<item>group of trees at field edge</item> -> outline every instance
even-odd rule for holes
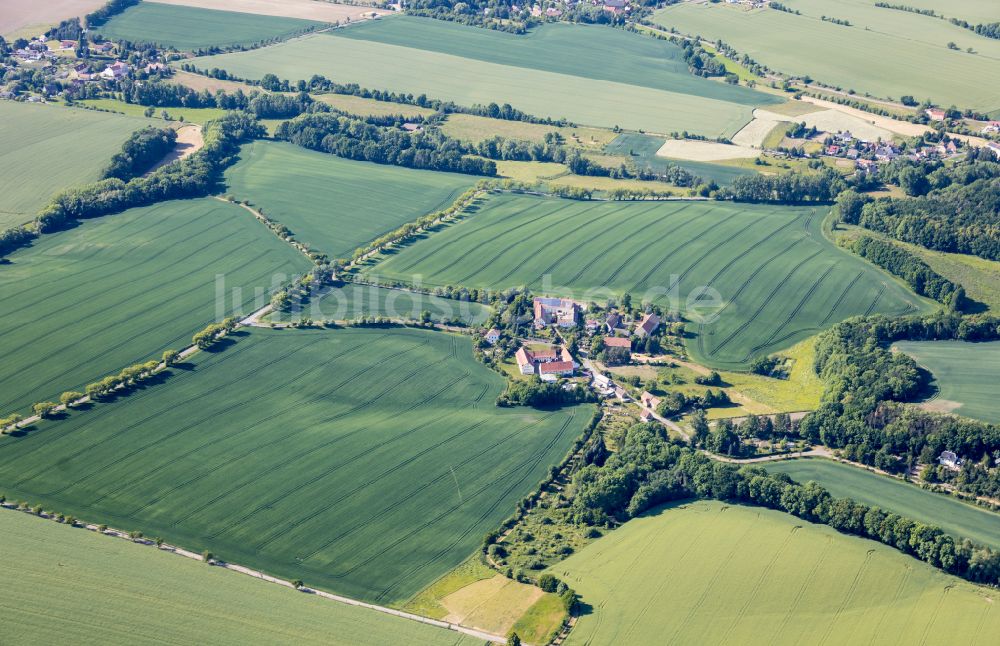
[[[894,244],[867,236],[863,236],[854,241],[852,248],[855,253],[906,281],[915,292],[944,304],[952,311],[960,311],[966,309],[967,301],[964,288],[943,277],[915,255]]]
[[[147,175],[126,180],[113,177],[58,193],[39,213],[31,225],[16,227],[0,232],[0,256],[27,244],[38,235],[59,230],[76,220],[96,217],[158,202],[173,199],[206,196],[216,191],[224,168],[235,160],[241,143],[264,136],[266,130],[251,114],[243,112],[228,112],[224,116],[208,122],[203,129],[204,146],[198,151],[185,158],[164,166]],[[131,155],[123,150],[124,157],[120,164],[113,163],[111,168],[120,168],[127,175],[132,164],[124,158]],[[131,139],[125,145],[129,146],[134,143]]]
[[[114,155],[102,175],[105,179],[114,178],[127,181],[146,172],[154,165],[165,157],[175,146],[177,135],[176,131],[170,128],[159,128],[148,126],[135,131],[122,146],[122,150]]]
[[[625,431],[617,451],[609,456],[603,465],[589,464],[574,475],[575,495],[571,504],[575,521],[593,525],[608,524],[634,517],[651,508],[672,501],[696,497],[758,505],[786,512],[808,521],[829,525],[839,531],[879,541],[951,573],[975,582],[997,585],[1000,581],[1000,553],[966,540],[956,540],[938,528],[846,498],[835,498],[824,488],[813,482],[798,484],[784,474],[770,474],[760,466],[740,466],[719,462],[670,437],[659,424],[636,424]]]
[[[467,148],[459,141],[446,136],[436,129],[414,132],[375,125],[364,120],[330,114],[308,114],[291,121],[282,122],[275,130],[273,138],[286,141],[311,149],[350,159],[422,169],[464,173],[473,175],[496,176],[496,164],[490,160],[469,156]]]

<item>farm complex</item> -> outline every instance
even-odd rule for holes
[[[0,552],[0,642],[15,644],[309,644],[450,646],[879,644],[994,645],[1000,624],[1000,162],[1000,14],[992,0],[724,0],[539,0],[343,0],[12,0],[0,6]]]

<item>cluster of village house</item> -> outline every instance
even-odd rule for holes
[[[520,373],[524,375],[537,375],[542,381],[555,381],[560,378],[573,376],[579,365],[564,346],[533,349],[523,346],[514,354]],[[583,308],[581,304],[570,299],[537,297],[533,301],[533,326],[537,331],[552,326],[566,328],[577,327],[582,316]],[[607,335],[604,339],[604,347],[620,347],[627,350],[631,348],[630,338],[616,335],[620,332],[629,332],[625,320],[619,312],[610,312],[603,319],[589,318],[585,320],[585,329],[592,334],[600,332]],[[643,315],[631,331],[633,335],[642,338],[654,333],[662,321],[657,314],[649,313]],[[484,333],[484,340],[492,345],[498,341],[501,335],[500,330],[492,329]],[[595,388],[607,388],[611,385],[597,383]]]
[[[849,131],[833,133],[823,151],[826,156],[843,158],[853,160],[858,169],[864,171],[874,171],[878,164],[891,161],[901,157],[915,161],[948,158],[958,154],[960,150],[958,145],[952,140],[944,144],[923,145],[904,154],[902,148],[891,142],[870,142],[856,137]]]
[[[563,8],[569,9],[581,5],[601,6],[605,11],[617,15],[628,14],[631,10],[627,0],[562,0],[558,2],[549,3],[544,9],[540,4],[533,4],[530,8],[516,4],[511,5],[511,13],[518,14],[526,10],[532,17],[560,17],[563,13]],[[484,15],[490,15],[492,9],[488,7],[483,9]]]

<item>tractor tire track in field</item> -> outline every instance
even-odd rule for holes
[[[452,477],[452,471],[449,470],[428,481],[400,498],[394,498],[391,504],[372,516],[366,518],[361,522],[342,532],[333,536],[321,545],[315,548],[310,552],[299,557],[300,562],[305,562],[325,550],[338,541],[366,528],[373,522],[394,512],[420,493],[440,482]],[[459,462],[455,464],[450,465],[451,469],[460,468],[472,463],[509,441],[513,439],[528,429],[548,419],[551,415],[517,429]],[[485,421],[476,424],[476,427],[481,426]]]
[[[276,496],[269,499],[243,516],[210,535],[213,539],[245,523],[257,514],[270,508],[306,488],[335,473],[355,460],[383,446],[377,445],[368,450],[349,459],[342,463],[321,472],[306,480],[297,482],[290,489],[286,489]],[[270,536],[278,537],[282,533],[293,528],[299,524],[299,518],[294,523],[274,528],[271,533],[265,537],[263,542],[254,547],[255,551],[259,551],[273,540]],[[440,441],[431,447],[435,448],[449,442],[484,423],[484,420]],[[425,449],[399,463],[399,466],[404,466],[417,459],[432,448]],[[449,389],[468,375],[466,373],[446,384],[442,392]],[[415,372],[384,391],[383,395],[413,376]],[[307,450],[302,457],[306,457],[325,447],[319,446]],[[295,460],[286,460],[281,466],[292,464]],[[367,427],[356,429],[355,433],[365,431]],[[364,406],[370,405],[377,401],[377,397]],[[436,395],[428,398],[428,401],[434,399]]]
[[[607,236],[610,238],[611,233],[630,223],[631,218],[623,215],[621,215],[621,222],[615,223],[608,228],[599,230],[593,235],[571,248],[552,262],[541,272],[539,277],[549,274],[565,260],[602,236]],[[620,215],[621,211],[612,211],[605,215],[595,218],[582,227],[575,230],[574,233],[579,233],[597,223],[602,221],[608,217],[616,215]]]
[[[214,467],[212,471],[201,473],[177,484],[128,515],[134,516],[180,490],[213,474],[221,469],[226,468],[259,451],[287,441],[320,425],[324,425],[353,413],[358,409],[354,408],[314,422],[309,425],[257,446]],[[313,453],[354,436],[368,429],[363,427],[350,432],[339,435],[313,447],[288,456],[282,461],[269,467],[271,471],[285,467]],[[371,446],[365,451],[338,465],[338,469],[371,452],[390,444],[430,425],[439,422],[451,413],[447,413],[398,435],[380,444]],[[254,481],[258,476],[252,475],[234,484],[229,488],[184,516],[185,520]],[[435,399],[450,388],[456,382],[450,382],[422,400],[405,409],[385,416],[374,423],[381,423],[387,419],[410,411]],[[283,408],[279,413],[256,421],[245,430],[249,430],[299,407],[306,400],[299,400],[290,406]],[[179,456],[172,461],[175,462],[218,442],[212,441]],[[147,473],[138,480],[146,478],[168,464],[157,468],[154,472]],[[310,403],[323,401],[325,396],[310,401]],[[220,439],[231,439],[233,433]]]
[[[458,279],[457,282],[464,283],[487,267],[494,263],[502,256],[516,247],[536,236],[538,234],[533,233],[517,239],[504,247],[491,258],[477,268],[473,270],[463,277]],[[571,212],[567,219],[576,219],[599,208],[603,204],[599,203],[579,212]],[[579,231],[616,214],[616,211],[612,211],[606,214],[601,215],[591,220],[576,231]],[[505,275],[491,282],[498,283],[507,278],[523,265],[523,259],[522,262],[512,267]],[[448,268],[462,260],[466,257],[459,257]],[[510,230],[512,230],[520,227],[515,227]],[[569,208],[569,204],[568,206],[562,208]]]
[[[876,295],[864,314],[864,316],[868,316],[874,311],[886,289],[885,283],[882,283]]]
[[[650,236],[650,241],[640,247],[612,272],[605,277],[600,286],[605,287],[621,273],[634,259],[639,257],[654,245],[663,242],[663,238],[671,234],[696,218],[689,220],[683,220],[675,226],[669,228],[665,231]],[[681,213],[690,208],[691,204],[686,204],[675,211],[668,216],[663,217],[659,222],[665,222],[672,225],[678,213]],[[635,236],[649,233],[646,229],[641,226],[627,239],[630,240]],[[574,282],[584,270],[580,270],[577,275],[570,278],[569,282]]]
[[[486,522],[500,504],[531,475],[543,458],[562,437],[574,419],[576,413],[571,410],[558,432],[552,434],[552,437],[542,450],[536,452],[534,457],[520,463],[513,469],[508,472],[509,476],[515,475],[520,470],[524,471],[520,478],[511,483],[475,521],[469,524],[465,530],[423,563],[415,565],[401,574],[395,583],[383,589],[376,598],[383,599],[403,581],[412,577],[425,568],[443,558],[482,523]],[[353,567],[347,573],[352,572],[375,559],[383,553],[407,541],[411,538],[464,506],[466,501],[463,501],[394,542],[381,551]],[[491,490],[506,478],[501,477],[486,485],[468,499],[475,498],[481,493]]]
[[[750,326],[760,315],[775,296],[801,267],[823,252],[821,248],[811,255],[806,257],[793,267],[786,275],[783,279],[779,281],[768,295],[763,299],[761,304],[753,314],[732,332],[718,345],[713,348],[711,355],[713,356],[725,347]]]
[[[685,246],[691,243],[691,238],[687,238],[675,247],[649,269],[645,275],[637,281],[635,285],[628,291],[635,292],[641,288],[651,277],[661,269],[665,262],[671,258],[675,253]],[[729,221],[736,217],[741,211],[723,218],[720,222],[714,223],[714,227],[719,227],[724,225]],[[690,223],[700,220],[696,218],[688,221]],[[710,228],[714,228],[710,223]]]
[[[863,277],[865,272],[862,270],[850,281],[848,283],[833,305],[830,310],[821,322],[819,327],[825,327],[831,318],[837,311],[847,295],[859,280]]]
[[[768,233],[764,238],[756,242],[739,254],[731,258],[706,284],[707,287],[712,287],[719,278],[735,264],[774,236],[795,223],[795,220],[793,219],[781,227]],[[800,240],[803,238],[799,238],[795,240]]]
[[[836,263],[826,269],[809,288],[800,300],[780,325],[771,334],[765,341],[753,347],[742,360],[747,361],[756,353],[762,349],[774,344],[776,338],[795,318],[805,305],[812,297],[821,285],[837,266]]]
[[[178,437],[187,432],[199,427],[205,418],[193,419],[173,433],[161,436],[153,441],[135,449],[96,469],[60,489],[47,495],[55,495],[80,484],[84,481],[96,475],[100,475],[103,471],[135,456],[150,448]],[[243,427],[225,435],[216,437],[202,445],[208,446],[221,442],[249,431],[254,427]],[[274,412],[255,424],[260,424],[278,417],[293,410],[300,404],[301,400]],[[226,414],[252,401],[252,397],[232,403],[219,411],[213,412],[213,416],[218,416]],[[293,379],[287,382],[288,385],[294,384],[310,376],[325,367],[321,364],[299,374]],[[253,373],[244,373],[243,377],[224,386],[229,387],[233,384],[253,377]],[[125,429],[132,429],[151,419],[147,417],[144,421],[128,425]],[[312,347],[317,341],[303,347]],[[347,354],[353,350],[348,350],[343,354]],[[291,356],[292,352],[283,357]]]
[[[161,319],[157,325],[145,326],[138,332],[121,340],[113,345],[106,346],[101,350],[104,355],[118,350],[139,338],[162,329],[182,320],[189,320],[187,311],[182,311],[177,316]],[[167,347],[185,338],[191,331],[212,321],[212,317],[207,317],[177,337],[165,342],[162,347]],[[38,359],[39,362],[47,361],[72,348],[78,341],[74,341]],[[88,357],[75,364],[65,366],[64,372],[69,372],[81,369],[86,364],[93,361],[93,357]],[[161,301],[160,305],[167,305],[176,300],[187,297],[188,293],[182,292],[171,298]],[[254,264],[260,259],[248,261],[233,271],[240,271],[247,266]],[[284,262],[273,267],[272,271],[282,268]],[[108,321],[108,325],[113,325],[121,322],[121,320]],[[27,394],[26,390],[15,397],[23,397]],[[94,316],[106,313],[98,310]],[[0,381],[5,381],[8,377]],[[77,385],[82,387],[82,383]]]
[[[418,371],[414,371],[390,384],[378,395],[374,398],[331,416],[318,421],[317,424],[326,424],[353,414],[370,406],[392,389],[396,388],[414,375]],[[271,466],[272,470],[286,466],[303,457],[367,430],[367,427],[361,427],[312,447],[294,458],[287,458],[277,465]],[[173,527],[189,519],[229,495],[239,490],[249,482],[257,478],[253,476],[235,485],[174,521]],[[408,408],[395,413],[399,414],[407,412],[425,403],[433,400],[467,375],[467,373],[445,385],[442,389],[413,404]],[[374,368],[372,364],[341,382],[338,387]],[[285,410],[296,408],[304,400],[299,400]],[[226,527],[209,536],[212,538],[226,530]],[[427,366],[435,365],[446,361],[446,357]],[[326,393],[319,398],[312,401],[321,401],[326,398]],[[227,461],[226,467],[234,461]],[[379,422],[385,419],[380,417]],[[390,417],[395,415],[386,415]]]
[[[839,619],[845,609],[853,599],[875,551],[875,549],[869,549],[864,560],[858,569],[845,595],[833,616],[828,622],[822,638],[818,641],[818,646],[825,644],[831,636],[834,627],[839,624]]]
[[[84,282],[74,275],[73,280],[65,280],[61,281],[66,287],[61,290],[44,292],[42,297],[35,301],[26,302],[19,305],[18,310],[31,309],[44,301],[57,298],[67,293],[79,291],[79,285]],[[232,237],[232,232],[223,231],[221,236],[210,240],[181,258],[173,264],[184,265],[185,261],[202,253],[214,245]],[[105,285],[105,292],[113,292],[123,287],[134,283],[141,279],[150,277],[161,270],[154,268],[139,278],[136,273],[123,274],[123,280],[114,284]],[[164,245],[162,249],[150,256],[144,257],[141,264],[150,269],[151,262],[161,255],[172,250],[172,246]],[[182,244],[195,237],[202,240],[200,236],[210,228],[175,243]],[[218,258],[213,255],[199,270],[219,261]],[[188,272],[187,276],[195,272]]]
[[[728,642],[733,632],[742,622],[747,612],[759,594],[764,583],[771,571],[783,555],[784,551],[799,527],[795,525],[786,535],[780,546],[775,549],[774,553],[765,566],[738,611],[735,617],[730,623],[726,631],[718,642],[721,645]]]
[[[869,644],[873,645],[883,643],[878,637],[890,609],[896,606],[900,599],[905,589],[913,570],[909,564],[904,566],[905,571],[899,582],[889,603],[884,605],[881,616],[875,628],[872,632]]]
[[[735,239],[757,224],[757,222],[752,221],[744,227],[738,230],[724,240],[716,244],[708,249],[687,266],[679,275],[678,281],[685,279],[692,270],[706,258],[732,242]],[[739,211],[737,215],[745,212]]]
[[[677,639],[682,629],[690,623],[692,619],[713,592],[719,578],[728,567],[729,562],[733,559],[742,546],[743,540],[755,526],[749,522],[746,528],[739,538],[734,540],[732,549],[724,558],[720,560],[712,576],[703,589],[698,599],[688,610],[684,618],[676,626],[669,639],[664,643],[677,643]],[[639,617],[634,621],[638,622]]]
[[[816,575],[828,556],[834,540],[827,536],[826,544],[806,576],[802,580],[800,585],[792,601],[790,606],[784,614],[780,623],[774,634],[774,643],[786,643],[778,639],[787,628],[789,622],[793,616],[797,616],[797,609],[811,584],[816,580]]]
[[[87,445],[74,454],[71,459],[76,459],[130,431],[136,427],[147,422],[161,414],[163,409],[149,414],[142,418],[125,426],[96,442]],[[190,404],[209,397],[222,389],[251,377],[251,375],[245,374],[244,376],[236,379],[232,382],[227,382],[214,386],[191,400]],[[104,407],[87,420],[91,425],[97,423],[113,409],[110,407]],[[26,476],[14,483],[14,487],[18,487],[47,471],[47,468],[43,467],[33,473]],[[48,448],[48,445],[38,445],[35,450]],[[271,362],[281,360],[284,356],[280,356]],[[57,441],[61,438],[69,438],[65,435],[52,441]],[[230,356],[238,356],[239,352],[235,352]],[[140,401],[145,398],[134,398]]]
[[[626,248],[631,244],[633,239],[645,235],[653,238],[639,250],[632,255],[638,255],[654,244],[663,241],[658,237],[670,232],[662,232],[652,236],[649,231],[641,225],[636,225],[636,230],[623,239],[611,245]],[[580,269],[570,278],[566,282],[571,284],[577,280],[588,270],[607,252],[609,247],[605,247],[598,253],[590,254],[591,258],[590,262],[582,263]],[[651,224],[649,226],[662,223],[673,224],[676,214],[686,210],[691,205],[687,204],[679,209]],[[655,209],[655,207],[644,210],[639,214],[632,214],[629,218],[633,221]],[[618,268],[618,272],[628,261]]]
[[[99,275],[106,275],[108,266],[121,261],[146,245],[127,248],[120,248],[117,256],[105,259],[101,264],[82,271],[73,273],[72,268],[79,263],[88,261],[95,256],[109,251],[108,247],[95,245],[88,253],[76,256],[72,261],[66,262],[54,268],[50,262],[34,278],[43,277],[54,272],[57,276],[51,280],[41,281],[35,280],[25,283],[27,286],[20,290],[4,294],[4,299],[17,299],[24,294],[40,290],[45,290],[49,285],[67,283],[66,274],[68,270],[72,274],[74,286],[86,281],[88,275],[95,272]],[[149,226],[139,230],[128,232],[132,236],[139,235],[163,223],[153,218],[149,218]],[[180,225],[161,234],[157,234],[157,238],[168,237],[175,230],[191,224],[185,221]],[[144,262],[155,258],[171,248],[167,246],[151,256],[144,258]],[[38,303],[25,303],[20,307],[30,307]],[[46,299],[52,297],[54,293],[46,291]],[[4,320],[10,313],[0,315],[0,321]],[[12,283],[0,283],[1,289]]]
[[[925,625],[920,638],[919,644],[923,645],[928,643],[928,635],[935,624],[940,611],[954,584],[950,584],[945,586],[932,612]]]
[[[397,271],[409,271],[432,256],[441,254],[443,250],[463,241],[469,237],[488,230],[508,224],[510,220],[516,218],[532,209],[535,205],[530,205],[494,222],[486,223],[479,227],[473,227],[465,233],[458,233],[450,240],[446,241],[423,254],[397,268]],[[544,218],[567,209],[570,205],[556,205],[556,209],[552,211],[547,211],[503,232],[508,233],[519,228],[530,225]],[[457,258],[463,258],[463,254],[458,254]]]
[[[565,205],[556,210],[514,226],[500,233],[496,239],[502,241],[510,234],[514,231],[519,230],[527,226],[547,217],[554,217],[557,213],[569,209],[571,205]],[[444,273],[470,257],[468,253],[464,254],[458,254],[447,264],[442,267],[437,268],[434,272],[436,276],[440,276]],[[508,245],[494,256],[494,260],[519,244],[539,235],[536,231],[532,230],[529,234],[518,239]],[[577,216],[571,210],[563,219],[567,219]],[[478,269],[472,272],[474,274],[493,262],[489,261]],[[456,282],[463,283],[469,277],[465,277],[457,280]],[[542,223],[551,227],[553,223]]]

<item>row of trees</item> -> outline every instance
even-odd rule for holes
[[[207,349],[211,347],[223,336],[233,331],[237,325],[237,320],[232,317],[227,317],[222,322],[210,324],[192,336],[192,344],[196,346],[200,349]]]
[[[1000,553],[966,540],[958,541],[939,528],[847,498],[835,498],[817,483],[798,484],[783,474],[770,474],[761,467],[735,465],[718,462],[669,437],[661,425],[639,424],[628,429],[617,452],[610,456],[602,466],[591,464],[578,471],[574,478],[576,494],[572,503],[574,516],[579,523],[604,524],[633,517],[653,507],[670,501],[696,497],[758,505],[786,512],[808,521],[828,525],[842,532],[879,541],[956,575],[981,583],[1000,584]]]
[[[596,401],[594,394],[588,389],[578,384],[566,388],[563,383],[551,382],[511,380],[504,392],[499,395],[495,404],[500,407],[527,406],[538,408],[552,408]]]
[[[241,89],[231,92],[219,90],[213,93],[207,90],[197,91],[186,86],[162,82],[137,82],[129,79],[118,82],[123,99],[126,103],[156,107],[214,108],[229,110],[244,110],[261,119],[290,119],[308,110],[316,102],[306,91],[295,94],[287,94],[253,91],[246,93]],[[324,108],[329,107],[321,103]]]
[[[125,368],[118,375],[110,375],[99,381],[88,384],[85,388],[85,394],[93,400],[97,401],[117,393],[126,391],[150,380],[155,374],[160,362],[154,359],[143,363],[133,365]],[[77,393],[64,393],[64,397],[68,399]]]
[[[738,176],[729,187],[721,189],[717,194],[719,199],[730,199],[743,202],[773,202],[790,203],[811,202],[815,201],[826,202],[834,200],[847,185],[841,175],[831,169],[825,168],[818,173],[806,174],[794,172],[780,175],[766,175],[758,174]]]
[[[897,245],[867,236],[863,236],[854,241],[852,248],[858,255],[885,269],[894,275],[905,280],[916,293],[945,304],[951,311],[961,311],[968,305],[963,287],[950,281],[936,272],[918,257]]]
[[[468,147],[457,140],[449,138],[436,129],[417,132],[408,132],[395,128],[378,126],[359,119],[327,114],[311,114],[280,124],[273,135],[276,139],[288,141],[297,145],[351,159],[416,168],[489,176],[496,176],[496,166],[493,161],[470,156]]]

